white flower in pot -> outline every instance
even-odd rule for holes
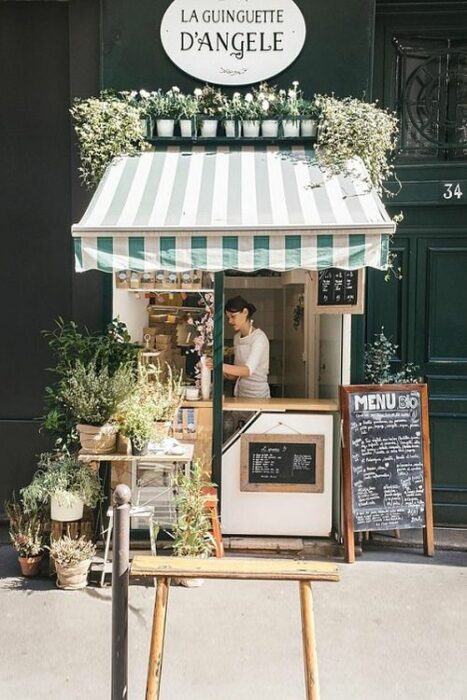
[[[83,536],[78,539],[73,539],[68,536],[64,536],[59,539],[52,541],[50,548],[50,554],[54,561],[57,574],[57,587],[68,590],[83,589],[87,584],[87,578],[92,559],[96,552],[96,548],[94,544]]]
[[[179,99],[180,106],[179,115],[180,135],[185,138],[192,138],[194,135],[194,128],[195,120],[198,110],[198,101],[194,95],[188,95],[180,94]]]
[[[66,522],[79,520],[83,517],[83,505],[94,508],[102,497],[102,491],[99,476],[86,464],[69,455],[46,453],[41,455],[38,465],[39,467],[30,484],[21,491],[26,512],[34,512],[51,504],[51,519]]]
[[[9,533],[11,541],[18,555],[18,561],[23,575],[28,577],[37,575],[40,570],[40,566],[44,551],[44,514],[40,511],[36,511],[29,513],[25,512],[24,502],[17,501],[14,493],[12,500],[5,503],[5,510],[9,520]]]
[[[225,101],[225,97],[220,90],[206,84],[202,89],[195,89],[194,94],[198,102],[198,111],[200,123],[201,137],[215,137],[217,134],[218,122],[222,115]]]
[[[76,421],[83,453],[92,454],[107,454],[115,451],[117,430],[115,423],[109,422],[135,384],[130,366],[119,367],[111,376],[106,366],[99,370],[94,362],[85,365],[78,360],[69,371],[63,383],[62,394],[63,403],[67,406]]]
[[[247,138],[258,138],[260,131],[260,124],[261,108],[259,103],[254,94],[250,93],[246,93],[242,102],[240,110],[242,121],[243,136]]]

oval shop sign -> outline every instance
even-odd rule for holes
[[[276,75],[289,66],[299,55],[304,45],[306,34],[305,18],[293,0],[193,0],[174,0],[165,12],[161,24],[161,38],[163,47],[168,56],[181,70],[203,81],[221,85],[242,85],[256,83]]]

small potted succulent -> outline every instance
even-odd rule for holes
[[[86,365],[78,360],[69,371],[62,383],[61,396],[63,403],[68,409],[76,421],[83,453],[92,454],[107,454],[115,451],[117,428],[112,420],[123,401],[131,390],[134,384],[133,374],[130,366],[122,365],[110,376],[107,366],[98,370],[95,363],[91,362]]]
[[[14,493],[12,500],[5,503],[5,510],[10,522],[9,534],[12,543],[18,554],[18,561],[23,575],[29,577],[37,575],[40,569],[40,564],[43,557],[44,549],[44,523],[43,514],[39,511],[26,513],[23,503],[16,500]]]
[[[57,579],[56,583],[57,587],[67,590],[75,590],[87,587],[87,578],[92,559],[96,552],[96,548],[94,544],[83,536],[77,539],[73,539],[67,535],[51,542],[50,548],[50,554],[54,561],[57,574]]]
[[[33,513],[50,506],[50,516],[52,520],[67,522],[79,520],[83,517],[83,505],[94,508],[102,497],[101,483],[98,474],[71,455],[62,454],[45,453],[41,455],[38,465],[39,467],[30,484],[21,490],[22,497],[26,513]]]
[[[177,519],[174,529],[174,539],[173,550],[176,555],[195,558],[208,558],[215,548],[215,541],[211,531],[211,520],[209,512],[206,506],[206,501],[213,498],[206,495],[206,489],[214,486],[207,477],[201,461],[196,460],[189,476],[182,472],[178,473],[175,479]],[[201,585],[202,579],[192,578],[190,579],[179,579],[179,583],[188,587],[193,587]]]
[[[201,134],[202,137],[215,137],[217,134],[218,122],[222,115],[225,98],[220,90],[206,84],[202,89],[198,88],[194,90],[194,94],[198,102],[198,110]]]
[[[195,132],[195,119],[198,112],[198,101],[194,95],[190,94],[181,94],[179,96],[179,117],[180,133],[183,138],[192,138]]]

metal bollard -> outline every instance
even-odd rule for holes
[[[127,700],[128,696],[128,598],[129,576],[129,547],[131,490],[127,485],[119,484],[116,488],[114,494],[113,525],[112,588],[112,700]]]

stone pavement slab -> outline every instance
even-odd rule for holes
[[[341,583],[320,582],[313,585],[322,700],[467,700],[467,675],[465,669],[467,629],[467,554],[460,552],[441,552],[431,561],[415,551],[367,551],[353,566],[340,563]],[[171,588],[170,593],[161,700],[251,700],[260,696],[272,700],[303,700],[304,692],[298,585],[290,582],[206,581],[200,589]],[[82,591],[59,591],[49,579],[26,580],[17,576],[15,554],[10,547],[0,547],[0,700],[101,700],[110,696],[111,590],[91,586]],[[154,594],[153,588],[133,584],[130,589],[129,670],[129,699],[143,699]]]

